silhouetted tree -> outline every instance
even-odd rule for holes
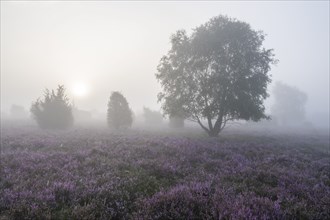
[[[158,125],[162,123],[163,119],[162,115],[161,113],[157,111],[153,111],[146,107],[144,107],[143,110],[143,115],[146,123],[152,125]]]
[[[72,126],[73,124],[72,106],[69,102],[69,100],[65,94],[65,89],[63,85],[59,85],[56,91],[52,90],[51,92],[46,88],[44,95],[44,100],[39,99],[33,103],[30,110],[33,117],[41,128],[62,129],[67,128]]]
[[[218,16],[203,25],[197,27],[189,37],[184,30],[177,31],[171,38],[172,47],[166,56],[161,59],[156,76],[162,85],[163,91],[158,96],[158,100],[162,102],[164,113],[168,115],[176,115],[176,108],[183,112],[186,119],[197,122],[210,136],[217,136],[224,127],[228,121],[239,119],[252,120],[256,121],[265,118],[263,100],[268,97],[267,86],[270,81],[270,65],[276,62],[272,50],[263,48],[264,33],[252,30],[249,24],[223,16]],[[207,127],[202,123],[203,119],[207,121]]]
[[[111,127],[118,129],[122,127],[126,128],[131,126],[133,121],[132,116],[132,112],[125,97],[119,92],[113,92],[110,97],[110,99],[108,103],[107,118],[108,126]]]
[[[285,84],[277,81],[273,89],[274,100],[274,104],[271,109],[271,113],[280,125],[294,125],[303,124],[305,121],[305,106],[307,99],[307,95],[303,92],[296,88]]]

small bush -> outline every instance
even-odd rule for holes
[[[107,118],[108,126],[111,127],[118,129],[122,127],[126,128],[131,126],[133,120],[132,116],[132,112],[125,97],[119,92],[113,92],[110,97],[110,99],[108,103]]]
[[[73,120],[72,107],[69,100],[65,94],[65,89],[63,85],[59,85],[56,91],[52,90],[51,92],[46,88],[43,101],[39,99],[33,103],[30,110],[33,117],[41,128],[60,129],[71,127],[73,124]]]

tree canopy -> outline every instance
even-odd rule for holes
[[[132,112],[125,97],[119,92],[112,92],[108,103],[107,118],[108,126],[117,129],[122,128],[126,128],[131,126],[133,121],[132,114]]]
[[[43,100],[39,99],[33,103],[30,110],[33,117],[41,128],[60,129],[71,127],[73,125],[73,121],[72,106],[69,102],[69,100],[65,94],[65,89],[63,85],[59,85],[56,91],[52,90],[51,93],[47,88],[45,91]]]
[[[256,121],[267,117],[264,112],[265,108],[262,102],[268,97],[267,86],[271,81],[269,72],[272,64],[276,63],[272,49],[266,49],[262,46],[265,37],[264,32],[252,30],[249,24],[224,16],[219,16],[194,29],[189,37],[185,30],[180,30],[171,36],[171,48],[166,56],[162,57],[157,69],[156,78],[160,81],[163,91],[158,94],[158,99],[162,104],[162,109],[166,115],[183,115],[187,119],[197,122],[210,136],[217,136],[230,120],[243,119]],[[206,119],[207,125],[203,124]]]

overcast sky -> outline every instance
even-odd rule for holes
[[[80,109],[105,111],[111,91],[121,91],[135,111],[141,111],[143,106],[158,109],[157,94],[161,88],[155,77],[156,69],[160,59],[170,48],[169,36],[179,29],[186,29],[190,34],[192,29],[206,22],[211,18],[220,14],[226,15],[249,23],[253,29],[264,31],[267,35],[264,45],[267,48],[273,48],[279,63],[271,70],[273,82],[279,81],[295,86],[308,94],[307,114],[321,113],[328,114],[329,110],[329,1],[311,2],[260,1],[234,2],[211,2],[183,1],[146,2],[74,1],[70,2],[60,1],[56,2],[22,1],[15,2],[1,1],[1,109],[7,111],[13,103],[23,105],[28,109],[32,102],[41,95],[45,88],[55,88],[59,84],[63,84],[67,87],[69,95]],[[75,90],[77,85],[82,84],[84,95]],[[272,99],[268,99],[267,106],[271,105]],[[273,83],[268,87],[271,90]]]

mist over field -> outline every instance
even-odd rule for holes
[[[5,2],[1,2],[1,110],[5,116],[13,104],[20,105],[28,111],[33,100],[41,96],[45,88],[55,89],[58,84],[66,85],[70,97],[80,109],[102,113],[106,113],[106,103],[112,91],[121,91],[127,98],[134,112],[141,113],[144,106],[160,111],[160,105],[157,101],[157,94],[160,90],[160,86],[155,77],[156,69],[160,59],[170,48],[170,36],[181,28],[191,33],[192,29],[205,22],[212,17],[222,14],[247,22],[256,30],[261,30],[267,34],[264,44],[269,48],[273,48],[279,63],[271,69],[272,83],[267,87],[271,95],[265,102],[268,113],[273,102],[271,91],[277,80],[298,88],[307,94],[306,112],[307,120],[315,124],[325,126],[329,120],[329,16],[327,2],[307,2],[301,3],[293,2],[281,3],[271,2],[267,3],[191,2],[161,2],[157,3],[129,2],[67,2]],[[80,86],[86,92],[83,96],[76,91]]]
[[[1,106],[0,219],[330,219],[329,207],[330,202],[329,85],[329,1],[284,2],[170,1],[155,2],[131,1],[1,1]]]

